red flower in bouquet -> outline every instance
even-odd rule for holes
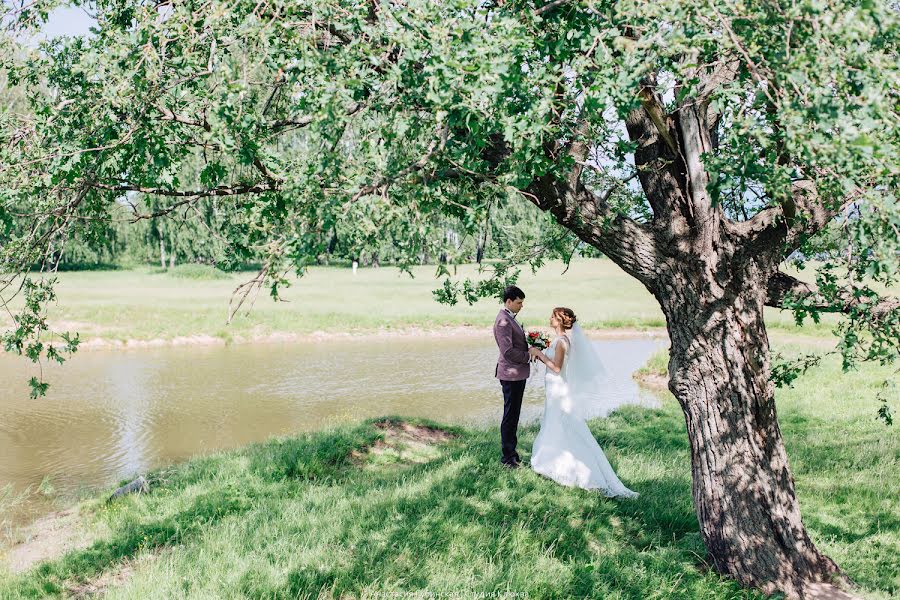
[[[550,344],[549,336],[546,333],[538,331],[531,331],[526,334],[526,339],[529,346],[535,347],[541,350],[548,348]]]

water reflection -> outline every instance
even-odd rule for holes
[[[180,347],[112,352],[103,351],[81,352],[63,366],[45,366],[45,378],[53,385],[47,398],[28,399],[29,364],[8,355],[0,358],[0,487],[17,493],[38,486],[46,476],[57,491],[66,495],[85,487],[103,486],[155,467],[219,449],[234,447],[275,435],[314,430],[334,423],[390,414],[427,417],[443,422],[473,425],[498,422],[502,414],[502,395],[493,374],[497,350],[491,339],[473,338],[437,339],[426,337],[367,340],[325,341],[312,344],[266,344],[229,347]],[[665,340],[645,338],[597,342],[597,346],[609,372],[619,381],[614,402],[654,405],[655,397],[639,389],[630,376]],[[538,365],[526,388],[521,422],[539,419],[543,409],[543,365]],[[18,521],[47,509],[33,494],[16,512]]]

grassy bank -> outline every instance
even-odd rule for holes
[[[429,329],[459,326],[491,327],[499,305],[487,299],[472,307],[462,303],[452,307],[437,304],[431,293],[441,282],[434,278],[434,266],[415,267],[413,279],[393,267],[361,268],[355,276],[348,268],[315,268],[283,293],[287,302],[275,302],[262,290],[251,314],[238,316],[231,325],[226,325],[227,303],[234,288],[254,276],[249,273],[205,275],[188,268],[169,273],[154,269],[59,273],[59,304],[51,309],[50,320],[60,329],[81,332],[82,339],[135,340],[171,339],[192,336],[208,336],[226,341],[263,337],[280,332],[303,334],[314,332],[365,332],[416,327]],[[607,260],[576,260],[565,275],[562,263],[550,263],[534,274],[525,269],[519,283],[528,296],[521,317],[527,326],[545,325],[552,307],[561,305],[573,307],[586,328],[601,329],[624,328],[663,328],[666,322],[654,298],[640,284]],[[801,330],[794,326],[791,315],[772,309],[766,314],[769,325],[773,330],[826,336],[835,318],[826,314],[821,325],[808,324]],[[475,265],[460,266],[458,276],[477,277]]]
[[[524,468],[512,473],[497,466],[497,430],[448,427],[425,421],[411,421],[450,433],[444,441],[434,429],[409,427],[407,438],[395,436],[400,423],[378,427],[374,420],[308,435],[276,440],[183,463],[151,474],[152,493],[106,503],[98,498],[82,506],[82,519],[98,536],[94,543],[17,575],[0,575],[0,598],[37,598],[102,590],[108,598],[375,598],[385,592],[427,590],[434,593],[527,592],[529,598],[756,598],[708,570],[691,502],[689,453],[681,411],[669,397],[658,410],[627,408],[589,424],[625,483],[642,494],[634,501],[612,501],[583,490],[563,488]],[[896,556],[900,553],[900,502],[893,487],[900,478],[900,443],[895,431],[874,419],[876,383],[888,370],[873,366],[842,377],[837,361],[829,361],[799,380],[793,389],[778,391],[779,410],[805,521],[816,542],[843,567],[867,598],[886,598],[900,593]],[[526,462],[538,425],[520,428],[520,450]],[[666,361],[659,356],[650,363],[651,370]]]

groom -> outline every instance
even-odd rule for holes
[[[500,352],[494,375],[500,380],[504,398],[504,411],[501,423],[502,464],[509,468],[517,468],[521,461],[516,451],[517,439],[517,429],[526,381],[530,374],[530,359],[532,353],[528,346],[524,330],[515,318],[523,306],[525,296],[524,292],[516,286],[509,286],[503,293],[504,308],[497,315],[493,330],[494,336]]]

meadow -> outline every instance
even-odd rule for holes
[[[250,313],[243,311],[227,324],[228,303],[235,288],[256,275],[248,272],[228,274],[186,265],[169,272],[147,267],[123,270],[59,272],[58,302],[50,308],[49,319],[60,330],[78,331],[83,340],[170,340],[181,337],[206,336],[227,342],[265,338],[274,334],[359,333],[468,326],[491,327],[500,303],[484,299],[471,307],[463,302],[451,307],[436,303],[431,292],[441,286],[434,266],[413,267],[413,278],[394,267],[360,268],[355,276],[348,267],[312,267],[303,278],[289,277],[293,285],[283,290],[283,302],[275,302],[265,289],[260,291]],[[606,259],[575,259],[566,273],[561,262],[549,262],[533,274],[526,266],[517,284],[527,293],[521,320],[528,326],[545,326],[552,307],[563,305],[573,308],[586,329],[663,329],[666,322],[654,298],[639,283]],[[767,322],[771,330],[813,336],[827,335],[835,319],[826,314],[819,325],[809,321],[799,329],[789,312],[767,308]],[[481,278],[475,265],[460,265],[455,278]],[[0,324],[9,324],[9,315],[2,314]]]

